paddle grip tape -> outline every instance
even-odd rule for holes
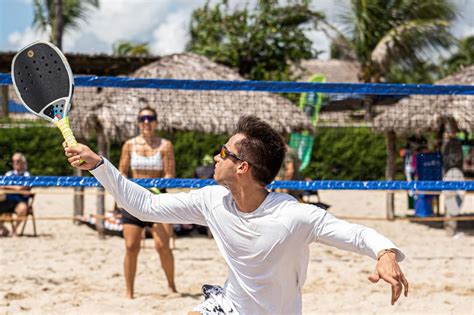
[[[70,130],[69,117],[67,116],[55,122],[55,124],[60,130],[68,146],[76,146],[77,142],[73,134],[71,128]]]
[[[68,146],[77,146],[77,142],[70,127],[69,120],[69,116],[65,116],[65,117],[59,120],[54,122],[55,124],[60,130]],[[81,159],[79,164],[83,164],[85,161]]]

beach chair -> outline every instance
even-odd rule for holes
[[[28,206],[27,215],[24,221],[22,226],[21,231],[18,236],[22,236],[24,234],[25,228],[30,217],[33,225],[33,236],[37,237],[37,233],[36,224],[34,210],[33,205],[35,194],[30,194],[30,196],[28,200]]]

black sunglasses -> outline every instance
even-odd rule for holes
[[[226,159],[227,157],[231,157],[235,159],[240,161],[249,163],[250,164],[249,162],[244,160],[234,153],[233,153],[227,149],[225,145],[222,145],[219,154],[222,159]]]
[[[142,123],[144,123],[146,121],[150,122],[154,122],[157,121],[157,117],[154,115],[142,115],[138,117],[138,121]]]

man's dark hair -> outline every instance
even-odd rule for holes
[[[254,179],[259,182],[266,185],[272,182],[277,174],[283,162],[286,150],[286,146],[282,138],[276,130],[267,123],[255,116],[242,116],[239,120],[234,134],[242,134],[246,137],[236,144],[240,158],[251,163],[251,169]]]

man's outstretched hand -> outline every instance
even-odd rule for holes
[[[393,252],[389,252],[382,255],[379,259],[374,274],[367,278],[373,283],[377,283],[381,279],[391,284],[392,292],[391,303],[393,306],[399,298],[401,294],[402,290],[404,290],[404,294],[407,298],[408,294],[409,284],[402,271],[396,259],[396,254]]]
[[[68,158],[68,162],[74,167],[83,170],[89,170],[95,166],[100,162],[102,158],[85,145],[81,144],[78,144],[74,146],[68,146],[64,141],[63,145],[66,157]]]

